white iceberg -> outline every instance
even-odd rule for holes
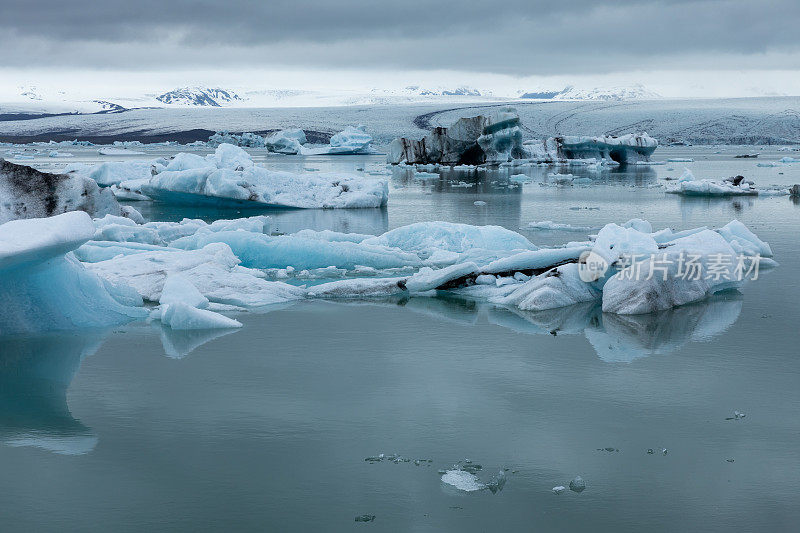
[[[293,129],[281,130],[271,134],[265,138],[265,146],[271,152],[293,155],[300,154],[303,150],[303,146],[307,141],[305,133],[302,129],[294,128]]]
[[[752,181],[745,180],[743,176],[730,177],[722,180],[706,179],[697,179],[689,169],[686,169],[676,184],[665,189],[667,193],[684,195],[685,196],[754,196],[759,194],[759,190],[754,185]]]
[[[373,138],[366,131],[365,126],[359,125],[357,126],[349,126],[342,131],[332,136],[329,142],[329,146],[317,147],[303,147],[300,153],[304,155],[345,155],[368,154],[372,153],[371,143]]]
[[[249,154],[240,148],[229,144],[222,144],[216,150],[215,154],[202,158],[193,154],[179,154],[165,168],[139,187],[141,193],[157,201],[180,204],[250,207],[333,208],[373,208],[385,206],[388,200],[388,185],[386,180],[366,179],[357,176],[342,174],[296,174],[279,171],[272,171],[254,164]]]

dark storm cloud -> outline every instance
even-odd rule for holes
[[[800,48],[797,29],[800,18],[800,2],[789,0],[758,2],[740,0],[599,2],[586,0],[540,2],[519,0],[492,2],[403,0],[391,2],[251,0],[207,1],[125,0],[50,2],[3,0],[0,4],[0,18],[5,22],[0,42],[14,52],[4,54],[0,66],[59,64],[99,67],[108,62],[128,68],[172,67],[176,65],[217,68],[220,62],[245,64],[277,64],[358,68],[379,66],[412,69],[445,69],[491,71],[522,75],[623,70],[664,66],[699,66],[735,68],[741,59],[750,67],[797,67],[779,64]]]

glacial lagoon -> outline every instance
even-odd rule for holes
[[[306,228],[378,234],[409,223],[436,220],[505,226],[544,246],[580,240],[607,223],[643,217],[656,228],[718,227],[738,218],[771,245],[778,267],[761,272],[759,281],[706,301],[654,315],[619,317],[586,305],[531,314],[452,296],[345,302],[304,301],[236,315],[241,330],[185,333],[139,322],[110,330],[0,339],[0,456],[3,530],[124,530],[119,523],[168,530],[439,531],[443,530],[744,531],[790,530],[798,521],[800,406],[797,330],[800,296],[798,283],[800,206],[789,197],[689,198],[664,194],[663,185],[689,168],[697,177],[720,178],[742,174],[760,186],[800,184],[800,163],[769,167],[755,166],[787,155],[767,147],[660,147],[654,159],[694,159],[592,172],[579,168],[535,167],[457,172],[421,179],[406,168],[392,168],[389,205],[384,209],[270,211],[273,232],[290,233]],[[386,168],[379,156],[267,157],[271,169],[370,172]],[[482,483],[503,470],[506,480],[502,490],[465,492],[443,483],[439,471],[468,460]],[[257,213],[136,204],[148,219],[231,218]],[[593,178],[589,185],[567,187],[544,182],[551,172]],[[586,481],[585,491],[552,492],[578,476]],[[544,221],[573,226],[565,229],[545,229]],[[733,158],[757,150],[759,159]],[[53,162],[33,161],[44,170]]]

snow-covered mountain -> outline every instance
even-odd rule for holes
[[[578,88],[574,86],[568,86],[561,90],[547,91],[531,91],[522,93],[519,97],[527,99],[538,99],[557,100],[561,101],[568,100],[598,100],[609,101],[632,100],[651,100],[661,98],[661,95],[639,84],[628,86],[605,87],[583,88]]]
[[[178,106],[211,107],[222,107],[243,100],[233,91],[217,87],[212,88],[208,87],[182,87],[156,96],[155,99],[163,104]]]

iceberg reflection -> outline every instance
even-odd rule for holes
[[[735,323],[741,311],[742,304],[741,295],[730,293],[719,295],[704,301],[655,313],[636,315],[621,315],[610,313],[603,313],[600,304],[593,302],[557,309],[533,313],[503,308],[492,309],[489,313],[490,322],[522,333],[539,334],[584,334],[602,361],[613,363],[633,361],[642,357],[673,352],[689,342],[696,341],[705,341],[721,334]]]
[[[96,352],[106,335],[95,333],[87,335],[48,335],[32,337],[0,337],[0,442],[11,447],[35,447],[59,454],[78,455],[89,453],[95,448],[98,439],[92,430],[73,417],[67,404],[66,393],[84,358]]]

